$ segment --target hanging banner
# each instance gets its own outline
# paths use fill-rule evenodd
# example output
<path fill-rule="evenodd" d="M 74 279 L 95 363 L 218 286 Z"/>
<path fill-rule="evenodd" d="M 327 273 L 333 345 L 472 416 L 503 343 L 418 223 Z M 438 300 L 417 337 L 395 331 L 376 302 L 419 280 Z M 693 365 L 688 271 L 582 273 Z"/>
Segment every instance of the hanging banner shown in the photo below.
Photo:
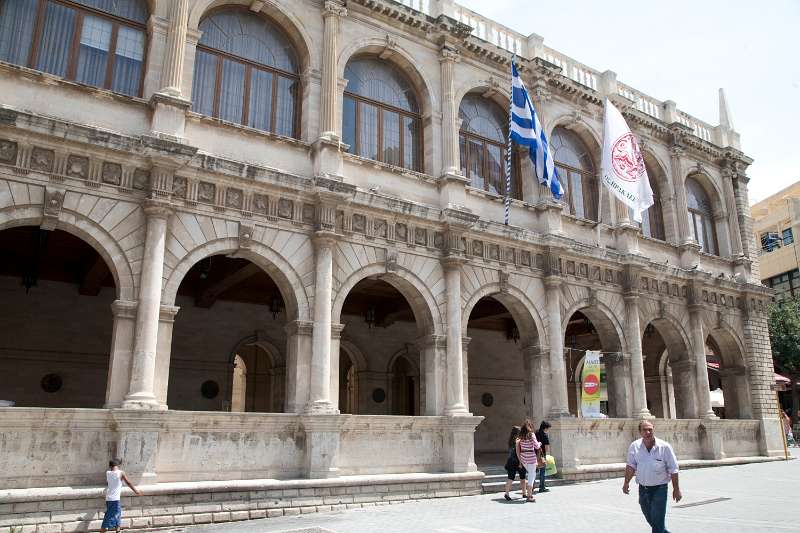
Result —
<path fill-rule="evenodd" d="M 583 367 L 582 376 L 581 411 L 583 417 L 590 418 L 598 418 L 601 416 L 600 411 L 600 351 L 586 351 Z"/>

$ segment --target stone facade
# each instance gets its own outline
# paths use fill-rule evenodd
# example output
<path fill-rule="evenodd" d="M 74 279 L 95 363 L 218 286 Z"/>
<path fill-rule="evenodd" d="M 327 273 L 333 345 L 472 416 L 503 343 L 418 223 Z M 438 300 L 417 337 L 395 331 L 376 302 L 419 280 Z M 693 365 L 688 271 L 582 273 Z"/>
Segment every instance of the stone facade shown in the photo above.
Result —
<path fill-rule="evenodd" d="M 0 504 L 14 514 L 25 497 L 36 515 L 40 499 L 58 507 L 84 495 L 14 491 L 99 483 L 109 455 L 124 455 L 129 474 L 170 494 L 151 505 L 184 506 L 216 493 L 200 483 L 190 499 L 171 483 L 251 479 L 338 478 L 426 472 L 441 476 L 425 487 L 435 493 L 449 474 L 465 474 L 452 494 L 473 490 L 477 453 L 503 453 L 509 427 L 525 418 L 553 421 L 554 452 L 566 477 L 588 477 L 618 464 L 638 418 L 658 415 L 664 422 L 683 459 L 704 460 L 777 455 L 781 442 L 774 407 L 772 363 L 765 317 L 769 293 L 759 282 L 747 195 L 747 156 L 740 151 L 738 135 L 725 121 L 715 128 L 617 82 L 614 72 L 597 72 L 544 46 L 539 36 L 522 37 L 446 0 L 431 1 L 426 12 L 391 0 L 151 1 L 141 97 L 128 97 L 9 63 L 0 63 L 0 230 L 28 228 L 67 233 L 91 246 L 109 269 L 114 288 L 96 283 L 96 296 L 75 295 L 64 280 L 43 282 L 27 296 L 14 278 L 0 277 L 5 306 L 0 333 L 0 391 L 19 406 L 0 409 L 4 438 L 0 443 Z M 506 80 L 513 50 L 548 134 L 561 127 L 576 134 L 599 163 L 603 97 L 613 98 L 640 140 L 662 203 L 664 240 L 644 237 L 619 203 L 602 190 L 599 222 L 579 218 L 535 182 L 530 164 L 521 157 L 520 198 L 511 201 L 511 225 L 503 225 L 503 197 L 471 186 L 459 166 L 458 109 L 466 94 L 507 102 Z M 202 115 L 191 108 L 200 22 L 211 10 L 240 4 L 282 28 L 300 59 L 298 138 L 281 136 Z M 342 102 L 347 60 L 365 55 L 379 58 L 403 72 L 421 104 L 422 164 L 414 171 L 352 155 L 342 143 Z M 576 415 L 583 349 L 604 350 L 604 394 L 612 420 L 584 421 Z M 719 254 L 704 253 L 689 231 L 685 182 L 691 176 L 709 194 Z M 349 297 L 367 282 L 381 281 L 402 297 L 412 313 L 384 309 L 378 320 L 349 311 Z M 274 308 L 241 300 L 204 305 L 253 272 L 265 273 L 277 289 Z M 193 299 L 183 288 L 209 258 L 248 262 L 254 270 L 241 270 Z M 713 345 L 725 374 L 726 421 L 713 414 L 708 385 L 707 345 Z M 248 506 L 168 513 L 172 520 L 265 516 L 251 491 Z M 247 391 L 270 391 L 241 401 L 252 413 L 224 413 L 233 403 L 234 355 L 247 366 Z M 485 327 L 477 315 L 488 299 L 507 310 L 508 332 Z M 39 391 L 38 376 L 56 372 L 66 384 L 60 394 Z"/>

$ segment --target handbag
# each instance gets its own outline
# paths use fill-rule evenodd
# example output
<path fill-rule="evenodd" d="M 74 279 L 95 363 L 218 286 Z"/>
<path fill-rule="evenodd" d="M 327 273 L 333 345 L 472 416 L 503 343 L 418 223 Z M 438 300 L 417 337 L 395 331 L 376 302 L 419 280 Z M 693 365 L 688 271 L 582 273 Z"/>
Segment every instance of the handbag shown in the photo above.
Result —
<path fill-rule="evenodd" d="M 557 474 L 557 470 L 555 460 L 552 455 L 547 455 L 545 461 L 545 476 L 553 476 Z"/>

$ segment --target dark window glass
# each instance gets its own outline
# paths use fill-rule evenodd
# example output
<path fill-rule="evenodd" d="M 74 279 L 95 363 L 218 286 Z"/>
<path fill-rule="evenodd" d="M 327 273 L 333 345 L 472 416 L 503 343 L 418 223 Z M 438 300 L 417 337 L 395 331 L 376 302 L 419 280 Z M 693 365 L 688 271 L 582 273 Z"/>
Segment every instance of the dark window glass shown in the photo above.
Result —
<path fill-rule="evenodd" d="M 550 144 L 553 156 L 561 182 L 566 190 L 563 200 L 569 206 L 571 213 L 581 218 L 597 220 L 598 186 L 594 168 L 589 152 L 585 145 L 576 134 L 561 127 L 556 127 L 550 139 Z"/>
<path fill-rule="evenodd" d="M 689 223 L 691 235 L 700 245 L 704 252 L 712 254 L 718 254 L 718 246 L 715 227 L 713 222 L 714 218 L 713 207 L 708 195 L 699 183 L 693 178 L 687 178 L 686 185 Z"/>
<path fill-rule="evenodd" d="M 199 24 L 202 35 L 197 48 L 198 59 L 193 82 L 193 108 L 196 112 L 236 123 L 286 136 L 297 137 L 298 93 L 299 80 L 297 56 L 288 38 L 277 25 L 244 9 L 233 8 L 213 13 Z"/>
<path fill-rule="evenodd" d="M 343 141 L 350 146 L 349 152 L 363 157 L 380 161 L 392 165 L 420 171 L 422 166 L 420 155 L 421 119 L 416 97 L 411 85 L 399 71 L 390 64 L 375 58 L 356 58 L 347 63 L 345 74 L 348 84 L 345 90 L 343 120 Z"/>
<path fill-rule="evenodd" d="M 22 65 L 82 83 L 133 96 L 140 95 L 143 75 L 147 10 L 143 0 L 6 0 L 0 2 L 0 60 Z"/>
<path fill-rule="evenodd" d="M 783 245 L 785 246 L 789 245 L 793 243 L 793 235 L 792 230 L 791 228 L 787 228 L 782 231 L 782 237 Z"/>
<path fill-rule="evenodd" d="M 461 170 L 470 181 L 471 186 L 504 196 L 506 192 L 506 177 L 505 172 L 507 141 L 506 137 L 507 127 L 507 114 L 498 106 L 480 95 L 469 94 L 462 100 L 459 110 L 459 118 L 461 122 L 459 145 Z M 518 183 L 516 165 L 512 165 L 511 197 L 521 198 L 521 188 Z"/>

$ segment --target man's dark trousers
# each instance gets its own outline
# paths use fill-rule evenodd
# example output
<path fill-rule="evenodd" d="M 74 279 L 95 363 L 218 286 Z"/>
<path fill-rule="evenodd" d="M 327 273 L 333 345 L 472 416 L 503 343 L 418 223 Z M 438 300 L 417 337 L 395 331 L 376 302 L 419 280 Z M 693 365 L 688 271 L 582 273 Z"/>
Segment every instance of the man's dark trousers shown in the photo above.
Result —
<path fill-rule="evenodd" d="M 668 495 L 668 484 L 653 486 L 639 486 L 639 503 L 642 511 L 649 525 L 650 524 L 652 533 L 669 533 L 665 528 L 665 519 Z"/>

